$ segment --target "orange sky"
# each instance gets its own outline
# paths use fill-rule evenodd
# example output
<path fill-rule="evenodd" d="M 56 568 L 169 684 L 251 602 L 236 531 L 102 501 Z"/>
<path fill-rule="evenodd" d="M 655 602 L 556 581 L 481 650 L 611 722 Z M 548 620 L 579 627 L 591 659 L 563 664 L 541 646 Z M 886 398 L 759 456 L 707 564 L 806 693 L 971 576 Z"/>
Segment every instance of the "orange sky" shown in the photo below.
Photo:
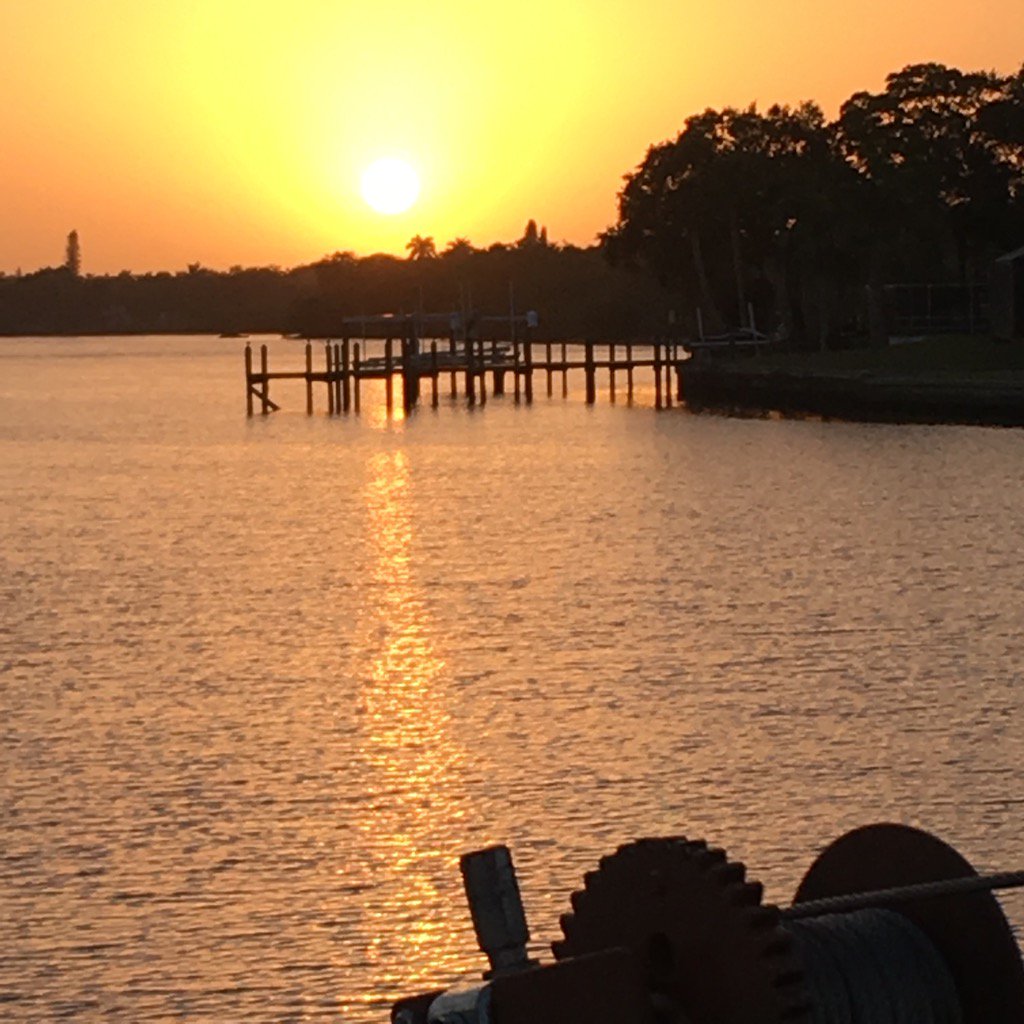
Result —
<path fill-rule="evenodd" d="M 75 227 L 81 236 L 84 272 L 178 269 L 195 260 L 212 267 L 304 263 L 336 250 L 401 252 L 412 234 L 433 235 L 439 246 L 461 234 L 478 246 L 518 237 L 530 216 L 548 226 L 551 239 L 586 244 L 615 219 L 617 188 L 651 143 L 676 134 L 687 115 L 709 106 L 818 100 L 830 115 L 853 90 L 880 90 L 887 72 L 925 60 L 1012 73 L 1024 62 L 1024 4 L 1019 0 L 853 0 L 845 6 L 818 0 L 521 0 L 505 6 L 458 0 L 0 0 L 0 82 L 0 271 L 62 263 L 65 234 Z M 390 217 L 371 212 L 359 195 L 359 174 L 374 158 L 388 155 L 406 158 L 422 176 L 421 199 L 408 213 Z"/>

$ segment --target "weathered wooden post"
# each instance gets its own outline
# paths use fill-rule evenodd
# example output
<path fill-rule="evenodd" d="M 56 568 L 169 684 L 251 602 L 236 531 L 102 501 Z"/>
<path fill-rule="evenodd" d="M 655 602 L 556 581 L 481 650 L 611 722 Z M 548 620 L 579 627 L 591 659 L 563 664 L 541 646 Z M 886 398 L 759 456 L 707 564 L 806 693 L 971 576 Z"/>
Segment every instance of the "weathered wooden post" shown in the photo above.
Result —
<path fill-rule="evenodd" d="M 475 404 L 476 398 L 474 362 L 475 362 L 474 343 L 468 338 L 464 341 L 465 365 L 465 392 L 470 405 Z"/>
<path fill-rule="evenodd" d="M 673 404 L 672 393 L 672 385 L 671 376 L 673 363 L 671 358 L 672 348 L 672 344 L 670 341 L 666 347 L 666 357 L 664 368 L 665 378 L 663 391 L 664 397 L 664 404 L 666 408 L 671 408 Z"/>
<path fill-rule="evenodd" d="M 524 342 L 525 399 L 528 404 L 532 404 L 533 398 L 533 380 L 532 376 L 533 372 L 532 343 L 528 335 Z"/>
<path fill-rule="evenodd" d="M 420 342 L 414 331 L 410 334 L 409 345 L 409 355 L 413 393 L 412 398 L 413 404 L 418 404 L 421 396 L 421 382 L 422 370 Z"/>
<path fill-rule="evenodd" d="M 433 340 L 430 347 L 431 363 L 431 403 L 433 408 L 438 408 L 439 393 L 439 385 L 438 354 L 437 341 Z"/>
<path fill-rule="evenodd" d="M 402 352 L 403 406 L 406 412 L 411 411 L 419 401 L 420 393 L 420 376 L 419 363 L 417 351 L 418 343 L 413 332 L 410 332 L 408 336 L 403 339 Z"/>
<path fill-rule="evenodd" d="M 594 344 L 589 341 L 585 343 L 585 357 L 584 361 L 586 404 L 594 404 L 596 400 L 596 390 L 594 356 Z"/>
<path fill-rule="evenodd" d="M 399 372 L 402 383 L 402 408 L 407 414 L 412 408 L 412 385 L 410 377 L 409 340 L 407 336 L 399 338 Z"/>
<path fill-rule="evenodd" d="M 251 345 L 247 343 L 244 352 L 246 395 L 246 409 L 248 417 L 252 417 L 254 413 L 253 404 L 253 386 L 252 379 L 253 375 L 252 366 L 252 352 Z"/>
<path fill-rule="evenodd" d="M 652 342 L 654 371 L 655 393 L 655 408 L 659 411 L 662 407 L 662 397 L 661 393 L 662 377 L 661 354 L 661 347 L 659 342 L 656 340 Z"/>
<path fill-rule="evenodd" d="M 333 348 L 334 383 L 333 384 L 335 391 L 335 409 L 336 413 L 340 413 L 342 408 L 342 374 L 340 344 L 334 343 Z"/>
<path fill-rule="evenodd" d="M 332 347 L 329 342 L 325 342 L 325 379 L 327 391 L 329 416 L 335 414 L 334 391 L 332 379 L 333 369 L 333 356 Z"/>
<path fill-rule="evenodd" d="M 477 342 L 477 358 L 476 363 L 479 380 L 479 398 L 481 405 L 486 404 L 487 398 L 486 372 L 485 349 L 485 344 L 483 340 Z"/>
<path fill-rule="evenodd" d="M 567 344 L 562 341 L 561 346 L 562 378 L 562 397 L 565 398 L 568 396 L 568 369 Z"/>
<path fill-rule="evenodd" d="M 353 393 L 354 411 L 358 414 L 360 411 L 360 385 L 361 355 L 359 342 L 355 342 L 353 352 L 353 366 L 352 371 Z"/>
<path fill-rule="evenodd" d="M 609 347 L 609 364 L 610 402 L 615 404 L 616 398 L 616 346 L 612 342 Z"/>
<path fill-rule="evenodd" d="M 514 398 L 515 402 L 518 404 L 521 397 L 521 377 L 520 354 L 520 345 L 518 340 L 514 338 L 512 343 L 513 349 Z"/>
<path fill-rule="evenodd" d="M 386 406 L 387 413 L 390 415 L 393 410 L 394 395 L 393 394 L 394 385 L 393 378 L 394 367 L 393 362 L 393 338 L 387 337 L 385 344 L 385 362 L 384 366 L 385 378 Z"/>
<path fill-rule="evenodd" d="M 548 398 L 552 397 L 553 391 L 552 349 L 552 342 L 547 342 L 545 347 L 546 365 L 546 393 Z"/>
<path fill-rule="evenodd" d="M 630 404 L 633 400 L 634 390 L 634 369 L 632 351 L 632 343 L 627 343 L 626 350 L 627 374 L 627 399 Z"/>
<path fill-rule="evenodd" d="M 451 397 L 457 397 L 457 347 L 454 332 L 449 335 L 449 355 L 451 371 L 450 372 L 450 393 Z"/>
<path fill-rule="evenodd" d="M 492 340 L 491 344 L 492 386 L 492 391 L 494 395 L 504 395 L 505 391 L 505 371 L 502 365 L 502 358 L 498 350 L 497 342 Z"/>
<path fill-rule="evenodd" d="M 344 337 L 342 342 L 341 351 L 342 397 L 342 408 L 345 413 L 349 412 L 351 408 L 351 385 L 350 362 L 350 342 L 348 337 Z"/>
<path fill-rule="evenodd" d="M 270 412 L 269 391 L 268 364 L 268 349 L 266 344 L 262 344 L 261 349 L 262 405 L 262 414 L 266 415 Z"/>
<path fill-rule="evenodd" d="M 312 415 L 314 410 L 312 370 L 312 347 L 311 343 L 307 341 L 305 347 L 305 375 L 306 409 L 307 415 Z"/>

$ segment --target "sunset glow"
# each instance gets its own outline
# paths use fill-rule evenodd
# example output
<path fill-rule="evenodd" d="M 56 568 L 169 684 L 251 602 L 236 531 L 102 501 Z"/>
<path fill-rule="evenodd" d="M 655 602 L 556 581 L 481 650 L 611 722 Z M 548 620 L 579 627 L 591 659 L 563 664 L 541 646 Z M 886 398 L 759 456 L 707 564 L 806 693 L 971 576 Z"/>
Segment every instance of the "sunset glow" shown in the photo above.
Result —
<path fill-rule="evenodd" d="M 517 238 L 529 217 L 548 225 L 553 239 L 587 244 L 614 220 L 620 178 L 642 160 L 648 145 L 677 133 L 687 115 L 711 106 L 816 100 L 830 112 L 855 90 L 882 88 L 885 74 L 913 62 L 935 60 L 963 67 L 1014 71 L 1024 58 L 1024 7 L 1016 0 L 982 0 L 969 11 L 946 0 L 878 0 L 766 7 L 751 0 L 728 0 L 712 10 L 654 0 L 628 5 L 525 1 L 513 10 L 456 0 L 428 6 L 402 0 L 386 8 L 333 0 L 300 0 L 285 6 L 258 0 L 205 3 L 43 0 L 0 5 L 8 95 L 18 98 L 0 111 L 6 158 L 0 165 L 0 271 L 57 264 L 67 231 L 79 229 L 86 273 L 243 264 L 295 265 L 337 250 L 401 253 L 410 236 L 469 237 L 476 245 Z M 416 153 L 417 171 L 431 186 L 407 211 L 382 218 L 360 195 L 360 176 L 379 153 Z"/>
<path fill-rule="evenodd" d="M 361 178 L 361 194 L 368 205 L 377 212 L 387 215 L 393 215 L 405 212 L 411 208 L 418 198 L 420 190 L 420 181 L 415 171 L 407 162 L 394 158 L 382 158 L 375 161 L 366 168 Z"/>

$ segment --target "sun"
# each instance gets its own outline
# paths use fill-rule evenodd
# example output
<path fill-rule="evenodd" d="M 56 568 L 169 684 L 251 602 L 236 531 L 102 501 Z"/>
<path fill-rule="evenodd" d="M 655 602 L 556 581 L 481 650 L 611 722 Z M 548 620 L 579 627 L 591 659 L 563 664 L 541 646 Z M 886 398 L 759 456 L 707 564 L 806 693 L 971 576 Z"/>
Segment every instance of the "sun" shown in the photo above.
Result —
<path fill-rule="evenodd" d="M 379 159 L 370 164 L 363 172 L 361 180 L 361 194 L 366 203 L 377 212 L 389 215 L 403 213 L 412 207 L 419 195 L 420 189 L 420 180 L 414 168 L 404 160 L 389 157 Z"/>

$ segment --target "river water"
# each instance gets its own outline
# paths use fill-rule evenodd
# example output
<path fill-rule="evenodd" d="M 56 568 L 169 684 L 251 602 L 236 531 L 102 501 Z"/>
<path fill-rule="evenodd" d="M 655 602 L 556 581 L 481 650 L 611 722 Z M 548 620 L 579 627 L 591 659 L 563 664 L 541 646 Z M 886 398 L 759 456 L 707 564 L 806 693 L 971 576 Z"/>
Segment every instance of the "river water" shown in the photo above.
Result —
<path fill-rule="evenodd" d="M 578 381 L 569 396 L 518 407 L 509 396 L 472 411 L 456 402 L 389 422 L 371 389 L 359 418 L 306 417 L 301 387 L 276 391 L 282 413 L 246 420 L 240 341 L 139 338 L 0 341 L 0 814 L 0 1020 L 384 1021 L 392 998 L 450 982 L 479 963 L 462 901 L 457 855 L 499 840 L 512 846 L 539 956 L 586 870 L 629 838 L 680 833 L 713 839 L 766 884 L 767 898 L 785 903 L 818 849 L 852 826 L 887 819 L 933 829 L 985 870 L 1024 867 L 1019 815 L 1024 795 L 1021 658 L 1024 432 L 981 428 L 866 425 L 705 417 L 651 409 L 651 396 L 587 407 Z M 297 343 L 273 341 L 272 364 L 302 365 Z M 1005 901 L 1016 924 L 1024 905 Z"/>

